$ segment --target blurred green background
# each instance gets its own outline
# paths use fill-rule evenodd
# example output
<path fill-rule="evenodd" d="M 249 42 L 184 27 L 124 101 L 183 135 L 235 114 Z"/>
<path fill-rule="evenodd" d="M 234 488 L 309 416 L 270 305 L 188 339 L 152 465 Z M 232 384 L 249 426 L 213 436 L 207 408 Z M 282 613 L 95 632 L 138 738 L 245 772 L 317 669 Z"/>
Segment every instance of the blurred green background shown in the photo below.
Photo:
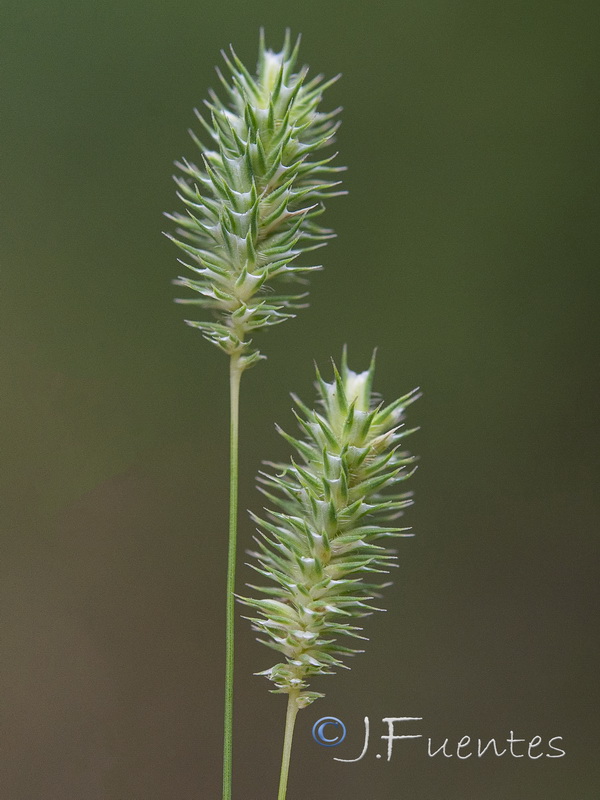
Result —
<path fill-rule="evenodd" d="M 595 800 L 600 797 L 597 622 L 598 406 L 597 402 L 598 14 L 597 3 L 482 2 L 329 3 L 224 2 L 8 2 L 0 6 L 2 226 L 2 438 L 0 600 L 0 796 L 8 800 L 185 800 L 220 797 L 227 452 L 227 359 L 184 325 L 169 282 L 178 272 L 175 249 L 162 235 L 163 211 L 175 208 L 172 161 L 194 151 L 186 131 L 214 76 L 220 48 L 232 42 L 245 63 L 254 65 L 260 24 L 276 48 L 286 26 L 304 34 L 302 58 L 315 72 L 344 75 L 328 94 L 326 107 L 345 106 L 338 144 L 350 196 L 331 201 L 326 218 L 340 236 L 321 254 L 327 269 L 313 279 L 311 308 L 261 340 L 270 360 L 247 374 L 243 384 L 241 509 L 261 507 L 253 480 L 261 459 L 287 455 L 272 423 L 293 429 L 288 391 L 312 399 L 313 358 L 323 367 L 349 343 L 351 364 L 361 370 L 379 345 L 376 389 L 390 399 L 420 384 L 425 394 L 409 415 L 422 429 L 410 441 L 422 464 L 413 481 L 417 502 L 405 518 L 418 535 L 401 543 L 400 567 L 385 602 L 390 611 L 366 621 L 371 642 L 349 671 L 314 684 L 328 696 L 299 716 L 288 800 L 507 800 Z M 275 798 L 285 701 L 251 674 L 272 664 L 272 657 L 240 619 L 237 654 L 235 796 L 240 800 Z M 391 763 L 375 758 L 385 716 L 421 716 L 420 732 L 435 739 L 563 736 L 566 758 L 427 758 L 424 744 L 397 743 Z M 315 720 L 330 714 L 345 720 L 349 739 L 336 750 L 316 746 L 309 732 Z M 359 764 L 333 762 L 358 755 L 367 714 L 374 732 L 371 750 Z M 252 527 L 242 513 L 241 551 L 251 544 Z M 251 572 L 240 568 L 240 588 Z"/>

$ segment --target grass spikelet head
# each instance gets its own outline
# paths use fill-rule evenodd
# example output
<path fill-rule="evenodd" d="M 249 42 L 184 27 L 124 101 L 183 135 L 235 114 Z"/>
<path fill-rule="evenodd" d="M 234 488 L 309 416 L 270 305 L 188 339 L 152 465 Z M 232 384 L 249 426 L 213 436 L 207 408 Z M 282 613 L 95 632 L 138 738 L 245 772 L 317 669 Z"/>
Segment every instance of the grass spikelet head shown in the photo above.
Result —
<path fill-rule="evenodd" d="M 270 464 L 270 470 L 260 474 L 260 487 L 270 502 L 263 518 L 252 515 L 258 527 L 257 548 L 251 565 L 270 585 L 252 586 L 261 596 L 241 600 L 256 612 L 250 619 L 260 641 L 282 654 L 284 659 L 262 673 L 276 684 L 273 691 L 293 694 L 300 708 L 322 695 L 308 690 L 310 676 L 329 674 L 344 665 L 345 658 L 362 651 L 343 642 L 364 640 L 358 620 L 378 609 L 371 603 L 385 585 L 372 576 L 388 572 L 395 560 L 394 551 L 380 543 L 389 537 L 410 535 L 405 528 L 393 527 L 393 522 L 412 501 L 410 492 L 392 490 L 412 475 L 415 458 L 403 449 L 403 438 L 413 431 L 404 428 L 405 408 L 419 396 L 416 390 L 387 405 L 379 403 L 372 390 L 375 361 L 366 371 L 358 373 L 349 369 L 344 355 L 340 370 L 333 364 L 333 379 L 328 384 L 317 371 L 318 405 L 312 410 L 296 398 L 296 414 L 301 432 L 299 439 L 281 431 L 295 452 L 288 464 Z"/>
<path fill-rule="evenodd" d="M 180 262 L 188 271 L 174 282 L 193 294 L 177 301 L 212 313 L 211 321 L 185 320 L 245 368 L 263 357 L 251 341 L 252 332 L 284 322 L 304 305 L 305 292 L 289 290 L 290 283 L 305 284 L 307 272 L 320 269 L 319 265 L 299 263 L 298 257 L 325 244 L 334 232 L 319 225 L 317 219 L 324 210 L 324 200 L 340 193 L 335 175 L 343 168 L 331 166 L 334 155 L 322 158 L 316 153 L 332 143 L 338 126 L 336 110 L 325 114 L 319 108 L 323 92 L 332 83 L 319 76 L 309 80 L 307 67 L 297 67 L 299 38 L 293 46 L 288 30 L 281 52 L 268 49 L 261 32 L 257 70 L 252 76 L 233 51 L 223 53 L 228 77 L 217 71 L 222 87 L 221 97 L 212 90 L 202 112 L 196 111 L 201 133 L 189 132 L 200 151 L 198 163 L 186 159 L 177 164 L 180 173 L 174 178 L 185 210 L 166 215 L 177 225 L 173 234 L 166 234 L 184 252 Z"/>

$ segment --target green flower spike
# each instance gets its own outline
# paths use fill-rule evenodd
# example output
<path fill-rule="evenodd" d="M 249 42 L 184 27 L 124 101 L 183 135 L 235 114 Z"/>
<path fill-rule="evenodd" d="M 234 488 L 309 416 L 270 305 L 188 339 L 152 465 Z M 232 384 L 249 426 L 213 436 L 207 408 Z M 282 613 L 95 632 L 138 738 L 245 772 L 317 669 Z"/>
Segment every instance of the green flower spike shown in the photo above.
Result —
<path fill-rule="evenodd" d="M 404 409 L 419 396 L 417 389 L 385 407 L 372 393 L 374 358 L 368 371 L 356 373 L 348 369 L 345 352 L 340 373 L 333 364 L 334 380 L 327 384 L 316 371 L 320 409 L 311 411 L 296 396 L 297 418 L 304 438 L 298 439 L 280 431 L 297 454 L 288 464 L 269 464 L 271 471 L 260 473 L 261 489 L 272 505 L 263 518 L 251 515 L 258 526 L 257 549 L 251 567 L 271 582 L 268 586 L 249 586 L 263 595 L 260 599 L 239 598 L 259 614 L 249 618 L 261 642 L 281 653 L 285 659 L 261 673 L 275 683 L 274 692 L 289 694 L 279 796 L 285 799 L 293 730 L 297 711 L 324 695 L 308 690 L 310 677 L 331 674 L 336 668 L 345 666 L 341 659 L 363 651 L 339 643 L 339 639 L 365 639 L 355 621 L 379 609 L 370 603 L 388 583 L 376 584 L 363 579 L 366 573 L 386 573 L 394 563 L 394 551 L 377 543 L 386 537 L 410 536 L 409 529 L 389 526 L 412 501 L 410 492 L 392 493 L 385 491 L 412 476 L 415 458 L 401 448 L 404 437 L 416 430 L 404 429 Z"/>
<path fill-rule="evenodd" d="M 298 264 L 299 255 L 324 245 L 334 232 L 318 225 L 316 219 L 324 210 L 323 200 L 342 193 L 332 176 L 344 168 L 330 165 L 336 154 L 320 160 L 313 154 L 332 143 L 339 124 L 335 119 L 340 109 L 327 113 L 317 111 L 324 90 L 338 78 L 326 81 L 320 75 L 308 81 L 306 66 L 294 72 L 301 38 L 292 46 L 288 30 L 281 52 L 267 50 L 261 30 L 257 74 L 252 76 L 234 53 L 222 53 L 231 76 L 229 81 L 217 70 L 226 95 L 224 102 L 211 90 L 205 117 L 195 111 L 210 145 L 206 147 L 192 130 L 191 135 L 201 152 L 201 166 L 186 160 L 176 164 L 183 174 L 174 178 L 186 212 L 166 215 L 178 225 L 174 235 L 166 234 L 186 254 L 181 263 L 193 273 L 193 277 L 181 276 L 174 283 L 196 293 L 197 297 L 177 300 L 213 312 L 215 321 L 185 320 L 233 358 L 243 370 L 263 357 L 248 337 L 256 330 L 277 324 L 294 316 L 294 311 L 302 307 L 306 293 L 289 294 L 284 285 L 290 281 L 305 283 L 304 274 L 322 267 Z"/>

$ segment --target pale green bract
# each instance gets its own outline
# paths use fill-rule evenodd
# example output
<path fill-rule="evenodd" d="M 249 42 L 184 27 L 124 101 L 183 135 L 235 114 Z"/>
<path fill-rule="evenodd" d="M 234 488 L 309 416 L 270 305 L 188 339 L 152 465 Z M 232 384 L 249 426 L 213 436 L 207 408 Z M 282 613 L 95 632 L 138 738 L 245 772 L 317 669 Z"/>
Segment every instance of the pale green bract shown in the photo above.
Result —
<path fill-rule="evenodd" d="M 294 294 L 284 290 L 286 280 L 303 283 L 304 274 L 322 267 L 297 264 L 299 255 L 323 245 L 334 232 L 317 224 L 316 219 L 324 210 L 323 199 L 339 194 L 332 174 L 344 168 L 331 166 L 335 154 L 322 160 L 314 159 L 314 153 L 332 143 L 338 124 L 335 119 L 340 109 L 325 114 L 317 110 L 324 90 L 337 78 L 325 82 L 321 75 L 307 81 L 307 67 L 294 72 L 300 39 L 292 48 L 288 30 L 281 52 L 267 50 L 262 32 L 256 76 L 252 76 L 231 49 L 231 57 L 222 53 L 231 75 L 229 82 L 217 71 L 226 95 L 225 103 L 212 91 L 206 104 L 209 120 L 196 111 L 211 146 L 206 147 L 192 131 L 191 135 L 201 151 L 202 167 L 186 159 L 177 165 L 183 174 L 174 178 L 186 213 L 166 214 L 178 225 L 174 235 L 167 234 L 187 256 L 180 262 L 192 272 L 194 277 L 180 276 L 175 283 L 194 292 L 199 296 L 176 301 L 213 311 L 214 321 L 185 320 L 189 325 L 199 329 L 205 337 L 234 358 L 243 370 L 263 357 L 248 337 L 255 330 L 283 322 L 302 306 L 305 293 Z"/>
<path fill-rule="evenodd" d="M 388 526 L 412 501 L 409 493 L 388 494 L 384 491 L 410 477 L 415 459 L 401 448 L 402 439 L 414 430 L 404 429 L 404 409 L 419 396 L 417 389 L 386 406 L 378 402 L 372 392 L 374 361 L 366 372 L 356 373 L 348 368 L 345 353 L 340 374 L 334 365 L 334 380 L 328 384 L 317 374 L 319 410 L 311 410 L 294 397 L 299 411 L 296 415 L 304 437 L 300 440 L 281 432 L 300 458 L 287 464 L 270 464 L 271 472 L 261 474 L 262 490 L 273 505 L 264 518 L 252 515 L 258 527 L 256 563 L 250 564 L 256 571 L 273 582 L 272 586 L 251 586 L 267 597 L 239 599 L 259 612 L 260 616 L 249 618 L 264 643 L 285 655 L 285 661 L 261 673 L 276 683 L 276 692 L 292 693 L 301 708 L 323 695 L 307 690 L 309 676 L 331 673 L 335 667 L 345 666 L 340 658 L 362 651 L 338 644 L 339 637 L 364 638 L 354 620 L 379 610 L 370 603 L 384 585 L 363 581 L 363 573 L 386 572 L 396 558 L 393 551 L 376 543 L 384 537 L 412 535 L 406 529 Z"/>

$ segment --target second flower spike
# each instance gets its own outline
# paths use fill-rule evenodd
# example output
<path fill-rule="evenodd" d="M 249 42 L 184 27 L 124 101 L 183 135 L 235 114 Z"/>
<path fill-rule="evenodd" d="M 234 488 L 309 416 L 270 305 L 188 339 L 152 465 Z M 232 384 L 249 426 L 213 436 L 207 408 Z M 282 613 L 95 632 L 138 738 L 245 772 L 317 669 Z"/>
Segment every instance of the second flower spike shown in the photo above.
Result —
<path fill-rule="evenodd" d="M 242 599 L 259 613 L 250 619 L 262 642 L 283 654 L 284 660 L 262 673 L 276 684 L 275 692 L 287 693 L 297 709 L 305 706 L 321 695 L 307 690 L 310 676 L 331 673 L 348 656 L 360 651 L 340 643 L 341 638 L 364 639 L 355 621 L 378 609 L 371 603 L 383 585 L 364 579 L 365 574 L 387 572 L 395 557 L 394 552 L 378 543 L 386 537 L 407 535 L 405 529 L 393 527 L 393 521 L 411 501 L 410 493 L 385 491 L 411 477 L 414 458 L 402 448 L 402 440 L 412 431 L 404 426 L 404 409 L 419 396 L 416 390 L 387 405 L 377 402 L 372 391 L 374 360 L 368 370 L 359 374 L 349 369 L 344 356 L 340 373 L 335 367 L 332 383 L 325 382 L 317 372 L 319 407 L 313 411 L 296 399 L 302 437 L 297 439 L 281 431 L 296 452 L 289 464 L 271 464 L 271 470 L 261 474 L 262 489 L 271 504 L 263 518 L 252 516 L 258 525 L 257 551 L 251 566 L 272 585 L 254 587 L 263 597 Z"/>

